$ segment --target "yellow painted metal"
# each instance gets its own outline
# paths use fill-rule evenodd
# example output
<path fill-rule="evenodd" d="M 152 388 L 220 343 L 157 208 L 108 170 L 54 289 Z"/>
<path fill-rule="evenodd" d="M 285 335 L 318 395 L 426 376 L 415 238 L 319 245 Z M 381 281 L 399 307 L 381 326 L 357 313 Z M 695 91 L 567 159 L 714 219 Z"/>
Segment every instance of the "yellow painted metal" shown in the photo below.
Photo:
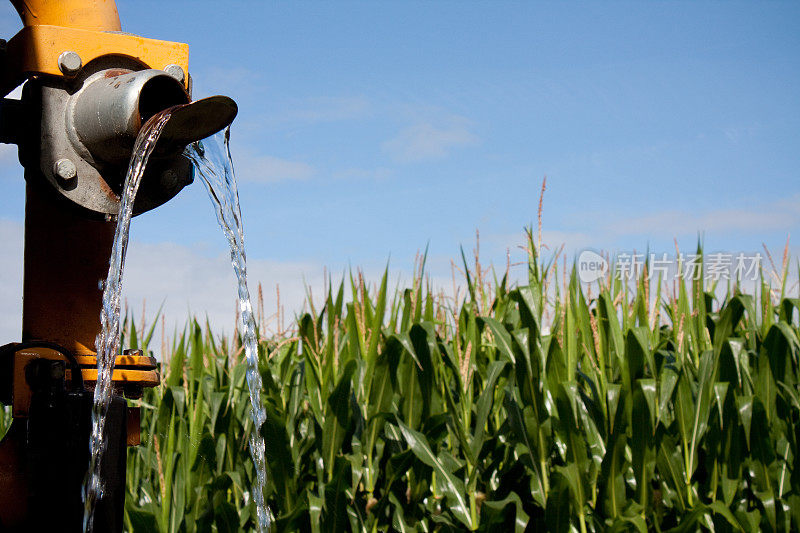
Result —
<path fill-rule="evenodd" d="M 26 171 L 30 176 L 26 184 L 22 341 L 47 340 L 65 347 L 78 355 L 94 354 L 95 341 L 101 329 L 102 290 L 97 282 L 106 278 L 115 228 L 115 223 L 90 219 L 75 209 L 69 209 L 53 188 L 46 185 L 43 177 L 35 175 L 38 171 Z"/>
<path fill-rule="evenodd" d="M 143 68 L 164 69 L 167 65 L 177 64 L 188 74 L 188 44 L 151 39 L 119 32 L 121 28 L 116 5 L 113 0 L 10 0 L 20 15 L 25 27 L 7 43 L 6 60 L 0 83 L 0 92 L 5 95 L 31 75 L 63 76 L 58 65 L 58 56 L 65 51 L 72 51 L 80 55 L 83 66 L 100 57 L 110 55 L 127 56 L 140 62 Z M 184 85 L 188 90 L 188 76 L 185 76 Z"/>
<path fill-rule="evenodd" d="M 26 418 L 30 409 L 31 391 L 25 376 L 25 368 L 32 361 L 37 359 L 58 360 L 66 360 L 65 356 L 55 349 L 40 347 L 19 350 L 14 354 L 12 396 L 12 410 L 14 418 Z M 137 387 L 154 387 L 160 384 L 160 376 L 156 368 L 156 360 L 150 356 L 130 355 L 118 355 L 115 359 L 115 368 L 112 374 L 112 382 L 125 390 L 132 385 L 134 390 L 142 391 Z M 75 356 L 77 364 L 81 367 L 81 373 L 84 383 L 91 385 L 97 382 L 96 356 L 85 356 Z M 72 370 L 68 367 L 65 372 L 65 381 L 71 384 L 72 376 Z"/>
<path fill-rule="evenodd" d="M 139 369 L 156 369 L 156 359 L 150 356 L 132 355 L 117 355 L 115 359 L 115 368 L 126 367 L 135 367 Z M 96 356 L 92 355 L 77 355 L 76 358 L 77 363 L 83 368 L 88 367 L 96 367 Z"/>
<path fill-rule="evenodd" d="M 63 76 L 58 65 L 58 56 L 65 51 L 73 51 L 79 55 L 84 65 L 100 57 L 109 55 L 126 56 L 134 59 L 141 63 L 142 67 L 163 70 L 167 65 L 176 64 L 188 73 L 188 44 L 146 38 L 134 35 L 48 25 L 36 25 L 23 28 L 8 42 L 6 54 L 7 60 L 2 79 L 2 90 L 5 95 L 31 75 L 42 74 L 56 76 Z M 184 76 L 184 87 L 188 89 L 188 76 Z"/>
<path fill-rule="evenodd" d="M 124 385 L 128 384 L 135 385 L 139 385 L 143 387 L 156 387 L 159 383 L 159 374 L 155 371 L 149 371 L 125 369 L 115 369 L 112 374 L 112 380 L 115 385 Z M 82 369 L 81 373 L 86 383 L 95 383 L 97 380 L 97 369 Z M 66 378 L 70 377 L 69 369 L 66 373 Z"/>
<path fill-rule="evenodd" d="M 10 0 L 19 14 L 25 26 L 44 25 L 50 25 L 104 31 L 120 31 L 121 27 L 115 0 Z"/>

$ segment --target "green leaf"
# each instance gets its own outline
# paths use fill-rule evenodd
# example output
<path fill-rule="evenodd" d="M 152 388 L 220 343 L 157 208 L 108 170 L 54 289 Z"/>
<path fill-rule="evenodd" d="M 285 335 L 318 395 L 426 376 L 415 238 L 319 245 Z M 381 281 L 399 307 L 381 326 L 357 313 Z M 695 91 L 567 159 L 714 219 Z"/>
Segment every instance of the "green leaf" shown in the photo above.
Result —
<path fill-rule="evenodd" d="M 658 449 L 656 461 L 659 476 L 664 480 L 664 485 L 673 495 L 679 515 L 683 513 L 686 509 L 686 492 L 687 483 L 684 469 L 683 458 L 677 436 L 663 435 L 658 445 Z"/>
<path fill-rule="evenodd" d="M 429 324 L 422 325 L 416 324 L 411 329 L 409 334 L 413 347 L 413 353 L 416 354 L 416 359 L 420 364 L 418 368 L 418 377 L 421 394 L 421 398 L 416 399 L 422 402 L 422 418 L 427 418 L 430 412 L 432 397 L 434 393 L 433 381 L 435 376 L 432 359 L 432 347 L 436 347 L 435 337 L 435 333 Z"/>
<path fill-rule="evenodd" d="M 650 419 L 650 424 L 651 432 L 655 427 L 658 408 L 656 404 L 656 394 L 657 384 L 655 379 L 638 379 L 638 385 L 643 393 L 643 397 L 646 403 L 647 409 Z"/>
<path fill-rule="evenodd" d="M 332 478 L 336 455 L 340 453 L 345 434 L 350 424 L 350 409 L 351 379 L 357 365 L 352 359 L 345 367 L 340 377 L 336 387 L 328 398 L 326 404 L 323 433 L 322 452 L 328 481 Z"/>
<path fill-rule="evenodd" d="M 671 414 L 672 400 L 674 391 L 679 378 L 679 373 L 673 366 L 669 365 L 663 368 L 659 376 L 660 379 L 658 384 L 659 392 L 659 400 L 657 422 L 661 422 L 667 420 Z"/>
<path fill-rule="evenodd" d="M 323 516 L 323 529 L 326 531 L 346 531 L 348 523 L 348 500 L 346 492 L 351 487 L 351 470 L 350 463 L 343 457 L 336 457 L 333 476 L 330 482 L 326 483 L 324 488 L 325 498 L 325 504 Z"/>
<path fill-rule="evenodd" d="M 753 409 L 753 403 L 754 397 L 750 395 L 748 396 L 737 396 L 736 400 L 738 409 L 739 419 L 743 427 L 748 448 L 750 448 L 750 431 L 752 423 Z"/>
<path fill-rule="evenodd" d="M 529 516 L 524 510 L 522 502 L 520 498 L 515 492 L 512 492 L 502 500 L 485 501 L 482 505 L 481 509 L 481 527 L 488 531 L 496 530 L 507 527 L 509 521 L 513 522 L 514 531 L 517 533 L 524 533 L 529 523 Z M 506 516 L 510 514 L 511 520 Z"/>
<path fill-rule="evenodd" d="M 599 498 L 602 503 L 605 514 L 613 518 L 621 516 L 627 501 L 626 488 L 624 477 L 625 471 L 625 453 L 627 442 L 625 415 L 622 409 L 616 412 L 609 440 L 607 452 L 602 462 L 599 482 L 600 492 Z"/>
<path fill-rule="evenodd" d="M 701 503 L 697 503 L 691 511 L 683 518 L 678 526 L 670 530 L 670 533 L 677 533 L 688 532 L 697 530 L 701 519 L 706 515 L 718 515 L 722 517 L 726 520 L 733 530 L 738 531 L 744 531 L 739 523 L 735 518 L 728 508 L 718 501 L 715 501 L 708 505 Z"/>
<path fill-rule="evenodd" d="M 398 420 L 398 424 L 404 438 L 416 457 L 425 464 L 433 468 L 437 475 L 444 483 L 443 490 L 448 500 L 448 505 L 456 518 L 469 528 L 473 527 L 472 520 L 469 509 L 469 505 L 466 499 L 466 490 L 463 481 L 447 470 L 442 462 L 432 451 L 424 435 L 406 426 L 402 421 Z"/>
<path fill-rule="evenodd" d="M 495 384 L 505 369 L 507 364 L 505 361 L 493 361 L 489 366 L 483 391 L 478 399 L 476 417 L 474 421 L 475 432 L 470 445 L 472 456 L 477 458 L 484 441 L 484 435 L 486 423 L 496 390 Z"/>
<path fill-rule="evenodd" d="M 132 529 L 132 533 L 146 533 L 158 530 L 156 518 L 154 513 L 138 509 L 131 506 L 126 509 L 126 514 L 129 518 Z"/>
<path fill-rule="evenodd" d="M 625 355 L 627 359 L 627 364 L 623 366 L 623 383 L 627 388 L 629 393 L 633 392 L 636 381 L 644 376 L 644 367 L 647 356 L 648 349 L 647 332 L 646 328 L 633 328 L 626 333 L 625 340 Z"/>
<path fill-rule="evenodd" d="M 653 429 L 652 425 L 653 415 L 651 408 L 655 396 L 654 383 L 643 383 L 651 380 L 638 380 L 641 386 L 637 386 L 633 393 L 632 404 L 631 440 L 632 466 L 637 486 L 637 491 L 639 495 L 638 503 L 646 510 L 649 504 L 648 487 L 652 469 L 652 463 L 654 459 L 653 440 Z M 643 391 L 647 388 L 651 390 L 652 394 L 648 395 Z"/>
<path fill-rule="evenodd" d="M 719 425 L 722 430 L 726 427 L 724 423 L 723 415 L 724 411 L 724 404 L 728 389 L 728 383 L 714 383 L 714 399 L 717 407 L 717 411 L 719 416 Z"/>
<path fill-rule="evenodd" d="M 570 531 L 571 520 L 570 503 L 570 490 L 567 482 L 561 473 L 555 472 L 551 479 L 551 488 L 547 498 L 547 503 L 545 511 L 545 520 L 548 533 L 565 533 Z"/>
<path fill-rule="evenodd" d="M 496 320 L 490 317 L 481 317 L 479 320 L 488 326 L 495 340 L 495 344 L 501 355 L 505 357 L 507 361 L 512 364 L 516 364 L 516 360 L 513 349 L 511 336 L 507 330 Z"/>

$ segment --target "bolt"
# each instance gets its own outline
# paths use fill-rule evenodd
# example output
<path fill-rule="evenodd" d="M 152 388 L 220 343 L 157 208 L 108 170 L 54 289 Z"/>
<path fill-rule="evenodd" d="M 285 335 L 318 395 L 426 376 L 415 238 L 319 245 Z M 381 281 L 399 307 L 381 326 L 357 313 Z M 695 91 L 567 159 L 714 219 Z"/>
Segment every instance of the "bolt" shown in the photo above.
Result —
<path fill-rule="evenodd" d="M 66 181 L 74 179 L 77 175 L 77 169 L 74 163 L 69 159 L 63 158 L 58 160 L 54 163 L 53 170 L 54 174 L 59 178 Z"/>
<path fill-rule="evenodd" d="M 62 361 L 54 361 L 49 370 L 50 378 L 54 380 L 59 381 L 63 379 L 65 375 L 65 369 Z"/>
<path fill-rule="evenodd" d="M 165 67 L 164 71 L 171 76 L 177 80 L 181 83 L 184 83 L 185 79 L 185 75 L 184 71 L 180 65 L 174 64 L 170 64 Z"/>
<path fill-rule="evenodd" d="M 79 72 L 82 66 L 82 61 L 79 55 L 73 51 L 63 51 L 58 58 L 58 67 L 65 76 L 74 76 Z"/>

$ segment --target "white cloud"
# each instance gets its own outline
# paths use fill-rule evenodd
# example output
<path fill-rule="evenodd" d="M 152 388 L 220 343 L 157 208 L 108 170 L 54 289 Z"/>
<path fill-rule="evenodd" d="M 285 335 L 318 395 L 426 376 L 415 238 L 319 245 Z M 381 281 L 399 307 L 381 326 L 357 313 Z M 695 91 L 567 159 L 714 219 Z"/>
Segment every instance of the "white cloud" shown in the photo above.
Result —
<path fill-rule="evenodd" d="M 231 333 L 234 329 L 237 287 L 228 253 L 211 256 L 204 254 L 202 250 L 167 242 L 151 244 L 135 242 L 129 247 L 123 286 L 123 295 L 134 317 L 139 317 L 142 311 L 142 303 L 146 302 L 147 317 L 150 322 L 163 300 L 168 338 L 175 326 L 181 329 L 190 313 L 202 321 L 207 316 L 215 331 Z M 326 271 L 324 265 L 308 262 L 252 258 L 247 261 L 249 288 L 254 309 L 257 305 L 259 281 L 262 284 L 265 318 L 273 318 L 267 325 L 267 334 L 275 330 L 274 316 L 277 312 L 278 300 L 276 286 L 280 291 L 280 304 L 283 310 L 284 327 L 292 326 L 296 314 L 306 310 L 307 286 L 311 289 L 316 307 L 320 309 L 324 295 Z M 449 291 L 452 286 L 448 264 L 435 272 L 429 268 L 429 278 L 434 286 Z M 398 286 L 410 286 L 411 275 L 406 268 L 390 268 L 389 289 Z M 383 267 L 377 265 L 364 271 L 365 281 L 370 287 L 378 284 L 383 274 Z M 335 286 L 342 280 L 343 270 L 327 270 Z M 160 343 L 154 343 L 151 347 L 157 351 Z M 345 282 L 346 293 L 350 296 Z"/>
<path fill-rule="evenodd" d="M 269 155 L 254 155 L 246 154 L 236 159 L 235 166 L 238 182 L 269 183 L 288 180 L 302 180 L 310 178 L 315 173 L 315 169 L 307 163 L 279 158 Z"/>
<path fill-rule="evenodd" d="M 469 129 L 470 123 L 466 118 L 458 116 L 453 116 L 441 121 L 420 121 L 404 129 L 394 138 L 383 143 L 382 149 L 398 162 L 415 162 L 430 159 L 440 159 L 446 157 L 452 149 L 476 144 L 479 140 Z"/>
<path fill-rule="evenodd" d="M 164 301 L 163 312 L 169 328 L 177 325 L 180 329 L 189 313 L 195 314 L 201 321 L 207 315 L 211 324 L 219 331 L 232 332 L 234 328 L 237 286 L 228 253 L 210 256 L 197 249 L 168 242 L 153 244 L 135 242 L 129 247 L 122 293 L 135 317 L 140 315 L 144 301 L 150 318 Z M 254 307 L 257 306 L 258 284 L 262 283 L 266 317 L 275 314 L 277 307 L 276 285 L 280 287 L 280 296 L 287 323 L 293 319 L 294 313 L 302 309 L 305 298 L 305 282 L 314 287 L 322 287 L 323 269 L 315 264 L 249 258 L 248 263 L 248 283 Z"/>
<path fill-rule="evenodd" d="M 694 238 L 700 233 L 709 232 L 716 238 L 727 236 L 757 236 L 773 232 L 788 234 L 792 229 L 800 228 L 800 195 L 772 202 L 740 208 L 721 209 L 698 212 L 667 210 L 641 216 L 622 216 L 618 213 L 595 212 L 573 220 L 569 227 L 549 229 L 545 219 L 542 242 L 545 252 L 555 252 L 563 245 L 567 257 L 571 257 L 577 252 L 585 249 L 602 250 L 615 250 L 624 242 L 638 241 L 643 248 L 653 239 Z M 526 244 L 524 231 L 513 233 L 487 234 L 487 241 L 494 251 L 509 249 L 514 253 L 515 249 Z M 714 242 L 709 240 L 708 245 L 713 246 Z M 538 236 L 534 230 L 534 241 Z"/>

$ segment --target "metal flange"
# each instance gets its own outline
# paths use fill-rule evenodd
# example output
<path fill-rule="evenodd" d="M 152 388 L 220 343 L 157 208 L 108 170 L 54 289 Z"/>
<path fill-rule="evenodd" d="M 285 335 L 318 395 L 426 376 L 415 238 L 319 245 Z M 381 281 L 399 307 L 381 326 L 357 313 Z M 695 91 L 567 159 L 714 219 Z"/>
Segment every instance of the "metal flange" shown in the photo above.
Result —
<path fill-rule="evenodd" d="M 166 72 L 141 68 L 141 64 L 130 58 L 105 56 L 87 65 L 72 79 L 38 78 L 28 81 L 23 92 L 23 100 L 29 110 L 40 110 L 38 129 L 20 143 L 22 164 L 27 168 L 36 167 L 58 192 L 76 204 L 101 215 L 116 215 L 119 211 L 120 197 L 131 152 L 139 130 L 152 112 L 178 104 L 189 103 L 189 97 L 180 82 Z M 192 164 L 179 150 L 168 157 L 153 156 L 147 167 L 134 206 L 135 215 L 150 210 L 169 200 L 193 180 Z"/>
<path fill-rule="evenodd" d="M 138 353 L 118 355 L 115 360 L 115 368 L 112 375 L 113 388 L 119 393 L 130 399 L 140 398 L 144 388 L 154 387 L 160 384 L 160 376 L 157 369 L 157 363 L 154 358 Z M 26 418 L 29 412 L 32 393 L 26 375 L 26 368 L 31 362 L 39 360 L 68 361 L 66 357 L 56 349 L 39 347 L 21 349 L 13 353 L 11 377 L 12 375 L 11 395 L 12 413 L 15 418 Z M 74 356 L 79 366 L 84 385 L 88 385 L 90 390 L 97 381 L 96 355 L 90 356 Z M 64 374 L 65 383 L 69 385 L 72 381 L 72 368 L 66 368 Z"/>

